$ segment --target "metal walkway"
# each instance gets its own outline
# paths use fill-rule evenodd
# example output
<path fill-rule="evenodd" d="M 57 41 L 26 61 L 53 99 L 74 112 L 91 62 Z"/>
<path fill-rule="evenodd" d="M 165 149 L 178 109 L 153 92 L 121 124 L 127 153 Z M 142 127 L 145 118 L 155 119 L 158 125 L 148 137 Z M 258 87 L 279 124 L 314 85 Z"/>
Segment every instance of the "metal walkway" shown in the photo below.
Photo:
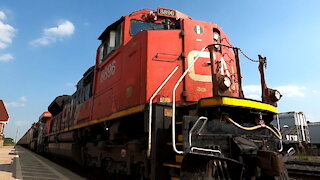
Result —
<path fill-rule="evenodd" d="M 16 163 L 16 178 L 18 179 L 29 180 L 54 180 L 58 179 L 65 180 L 80 180 L 85 179 L 75 174 L 69 170 L 62 167 L 37 154 L 34 153 L 22 147 L 16 145 L 15 149 L 18 156 L 15 163 Z"/>

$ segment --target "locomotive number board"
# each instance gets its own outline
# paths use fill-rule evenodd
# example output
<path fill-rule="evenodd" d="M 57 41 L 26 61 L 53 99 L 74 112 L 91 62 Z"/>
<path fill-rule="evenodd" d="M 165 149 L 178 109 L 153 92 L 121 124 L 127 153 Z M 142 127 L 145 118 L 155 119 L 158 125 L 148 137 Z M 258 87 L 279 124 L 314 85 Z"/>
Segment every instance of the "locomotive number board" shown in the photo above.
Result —
<path fill-rule="evenodd" d="M 158 15 L 161 16 L 172 17 L 176 17 L 176 11 L 174 10 L 163 8 L 158 8 Z"/>

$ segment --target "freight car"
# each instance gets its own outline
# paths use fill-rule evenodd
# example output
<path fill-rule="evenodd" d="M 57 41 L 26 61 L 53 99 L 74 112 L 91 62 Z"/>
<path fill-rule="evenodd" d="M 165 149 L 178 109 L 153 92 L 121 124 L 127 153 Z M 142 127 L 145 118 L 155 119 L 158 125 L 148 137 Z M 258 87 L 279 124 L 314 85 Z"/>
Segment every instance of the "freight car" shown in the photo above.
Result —
<path fill-rule="evenodd" d="M 306 118 L 305 114 L 302 112 L 297 112 L 293 111 L 291 112 L 287 112 L 279 113 L 279 115 L 278 115 L 280 123 L 282 136 L 284 137 L 284 141 L 283 141 L 286 147 L 285 149 L 290 149 L 288 148 L 293 147 L 298 150 L 303 150 L 309 146 L 310 144 L 310 138 L 309 129 Z"/>
<path fill-rule="evenodd" d="M 217 24 L 195 20 L 187 15 L 175 10 L 158 7 L 157 11 L 143 9 L 122 17 L 106 28 L 100 36 L 101 44 L 98 48 L 95 65 L 87 70 L 77 85 L 77 91 L 72 95 L 59 96 L 49 105 L 48 110 L 52 115 L 38 125 L 43 129 L 39 132 L 41 147 L 37 150 L 74 160 L 85 166 L 100 167 L 106 174 L 106 178 L 115 179 L 125 176 L 125 179 L 150 179 L 155 180 L 176 179 L 216 179 L 283 178 L 287 177 L 282 154 L 282 136 L 278 129 L 271 124 L 273 116 L 277 114 L 277 101 L 282 97 L 279 92 L 267 87 L 264 76 L 264 68 L 267 59 L 260 56 L 258 61 L 262 88 L 262 102 L 244 98 L 242 88 L 239 55 L 240 49 L 231 45 L 228 37 Z"/>
<path fill-rule="evenodd" d="M 43 152 L 43 151 L 45 147 L 45 142 L 47 142 L 47 141 L 43 135 L 48 134 L 47 132 L 43 132 L 47 129 L 50 129 L 44 126 L 50 124 L 45 122 L 47 121 L 48 119 L 49 121 L 52 116 L 50 112 L 44 112 L 39 118 L 38 122 L 37 123 L 33 123 L 31 127 L 22 137 L 17 143 L 18 144 L 31 149 L 31 150 L 36 151 L 40 153 Z"/>
<path fill-rule="evenodd" d="M 18 144 L 31 149 L 32 150 L 36 150 L 36 142 L 35 144 L 38 134 L 38 125 L 37 123 L 33 123 L 30 129 L 28 129 L 28 130 L 17 143 Z"/>
<path fill-rule="evenodd" d="M 320 122 L 308 122 L 308 124 L 310 135 L 310 141 L 311 143 L 314 147 L 319 149 L 320 147 Z"/>

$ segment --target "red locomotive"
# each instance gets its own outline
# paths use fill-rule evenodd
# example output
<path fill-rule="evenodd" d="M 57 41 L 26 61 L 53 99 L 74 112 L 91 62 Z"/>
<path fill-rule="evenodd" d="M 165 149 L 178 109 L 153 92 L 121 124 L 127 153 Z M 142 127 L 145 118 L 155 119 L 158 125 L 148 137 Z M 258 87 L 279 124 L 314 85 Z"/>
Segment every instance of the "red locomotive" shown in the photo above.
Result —
<path fill-rule="evenodd" d="M 242 90 L 239 57 L 239 48 L 232 46 L 228 37 L 217 24 L 195 20 L 179 11 L 159 7 L 157 11 L 143 9 L 122 17 L 106 28 L 99 38 L 102 44 L 98 47 L 95 65 L 87 70 L 77 85 L 77 91 L 71 96 L 65 95 L 57 97 L 49 106 L 48 110 L 52 116 L 47 113 L 41 116 L 38 125 L 34 125 L 38 132 L 33 138 L 37 145 L 32 145 L 33 150 L 64 157 L 78 162 L 84 166 L 101 167 L 107 174 L 106 178 L 114 179 L 125 176 L 129 179 L 216 179 L 234 179 L 287 177 L 283 157 L 278 151 L 282 150 L 282 138 L 279 130 L 270 124 L 277 112 L 276 103 L 282 95 L 277 91 L 266 87 L 263 70 L 266 59 L 259 56 L 259 66 L 262 88 L 262 102 L 245 99 Z M 30 144 L 22 138 L 19 144 Z"/>

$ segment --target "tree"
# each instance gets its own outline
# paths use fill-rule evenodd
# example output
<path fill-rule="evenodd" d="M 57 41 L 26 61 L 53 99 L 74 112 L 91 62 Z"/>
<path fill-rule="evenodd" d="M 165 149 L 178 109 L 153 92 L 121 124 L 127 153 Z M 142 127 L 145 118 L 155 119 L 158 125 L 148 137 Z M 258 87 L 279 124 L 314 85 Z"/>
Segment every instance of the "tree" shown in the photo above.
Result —
<path fill-rule="evenodd" d="M 8 145 L 6 146 L 10 145 L 14 145 L 15 144 L 13 140 L 13 138 L 7 137 L 5 138 L 4 139 L 4 145 Z"/>

